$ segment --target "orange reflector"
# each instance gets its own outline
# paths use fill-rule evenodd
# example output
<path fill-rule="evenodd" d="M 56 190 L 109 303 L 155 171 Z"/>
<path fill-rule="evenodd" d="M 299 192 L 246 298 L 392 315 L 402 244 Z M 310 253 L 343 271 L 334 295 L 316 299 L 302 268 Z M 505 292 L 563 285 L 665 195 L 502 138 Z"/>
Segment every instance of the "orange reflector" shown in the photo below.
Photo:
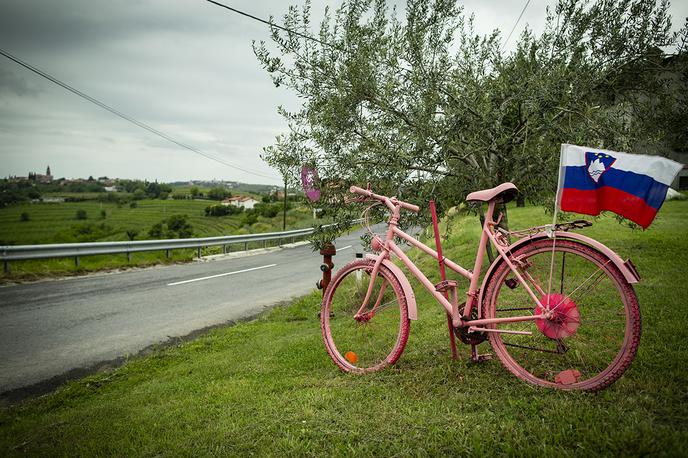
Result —
<path fill-rule="evenodd" d="M 568 369 L 570 370 L 565 370 L 558 373 L 555 377 L 555 382 L 559 384 L 568 385 L 575 383 L 577 383 L 580 378 L 580 371 L 573 369 Z"/>
<path fill-rule="evenodd" d="M 352 351 L 347 351 L 344 356 L 346 360 L 350 362 L 351 364 L 355 364 L 358 360 L 358 357 L 356 353 Z"/>

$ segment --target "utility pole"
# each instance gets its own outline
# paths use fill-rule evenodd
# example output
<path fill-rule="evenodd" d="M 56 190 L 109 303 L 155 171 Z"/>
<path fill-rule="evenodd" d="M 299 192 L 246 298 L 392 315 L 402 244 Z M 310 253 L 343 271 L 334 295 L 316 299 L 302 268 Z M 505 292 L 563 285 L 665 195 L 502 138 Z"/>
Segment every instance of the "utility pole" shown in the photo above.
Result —
<path fill-rule="evenodd" d="M 286 178 L 285 176 L 284 187 L 284 194 L 283 215 L 283 231 L 286 231 L 286 221 L 287 201 L 287 183 Z"/>

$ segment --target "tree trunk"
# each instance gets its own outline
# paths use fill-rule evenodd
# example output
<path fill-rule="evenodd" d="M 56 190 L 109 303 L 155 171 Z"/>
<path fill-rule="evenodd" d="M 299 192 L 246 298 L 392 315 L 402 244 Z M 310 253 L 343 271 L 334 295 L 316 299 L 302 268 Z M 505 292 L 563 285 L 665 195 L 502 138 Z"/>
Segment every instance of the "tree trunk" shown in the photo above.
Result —
<path fill-rule="evenodd" d="M 516 199 L 516 203 L 517 207 L 522 208 L 520 207 L 525 207 L 525 196 L 521 193 L 519 192 L 517 195 Z"/>

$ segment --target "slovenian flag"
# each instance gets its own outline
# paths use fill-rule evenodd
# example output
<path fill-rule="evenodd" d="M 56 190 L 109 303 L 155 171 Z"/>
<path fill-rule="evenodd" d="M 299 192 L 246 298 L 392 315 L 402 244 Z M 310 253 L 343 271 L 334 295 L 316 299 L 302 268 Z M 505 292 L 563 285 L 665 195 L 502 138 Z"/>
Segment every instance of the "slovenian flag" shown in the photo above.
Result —
<path fill-rule="evenodd" d="M 561 210 L 591 215 L 599 215 L 601 211 L 607 210 L 618 214 L 646 228 L 650 225 L 665 199 L 668 187 L 682 168 L 682 164 L 662 157 L 622 153 L 573 145 L 563 144 L 561 150 L 557 202 Z"/>

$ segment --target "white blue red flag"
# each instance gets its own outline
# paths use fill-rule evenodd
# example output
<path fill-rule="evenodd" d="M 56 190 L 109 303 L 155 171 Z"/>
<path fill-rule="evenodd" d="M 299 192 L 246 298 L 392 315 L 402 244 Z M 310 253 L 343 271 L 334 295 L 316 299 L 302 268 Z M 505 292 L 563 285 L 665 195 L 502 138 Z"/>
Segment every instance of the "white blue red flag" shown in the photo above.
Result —
<path fill-rule="evenodd" d="M 679 163 L 659 156 L 637 155 L 564 144 L 561 149 L 559 181 L 557 196 L 557 202 L 561 210 L 591 215 L 597 215 L 606 210 L 616 213 L 646 228 L 650 225 L 664 201 L 669 186 L 683 166 Z"/>

